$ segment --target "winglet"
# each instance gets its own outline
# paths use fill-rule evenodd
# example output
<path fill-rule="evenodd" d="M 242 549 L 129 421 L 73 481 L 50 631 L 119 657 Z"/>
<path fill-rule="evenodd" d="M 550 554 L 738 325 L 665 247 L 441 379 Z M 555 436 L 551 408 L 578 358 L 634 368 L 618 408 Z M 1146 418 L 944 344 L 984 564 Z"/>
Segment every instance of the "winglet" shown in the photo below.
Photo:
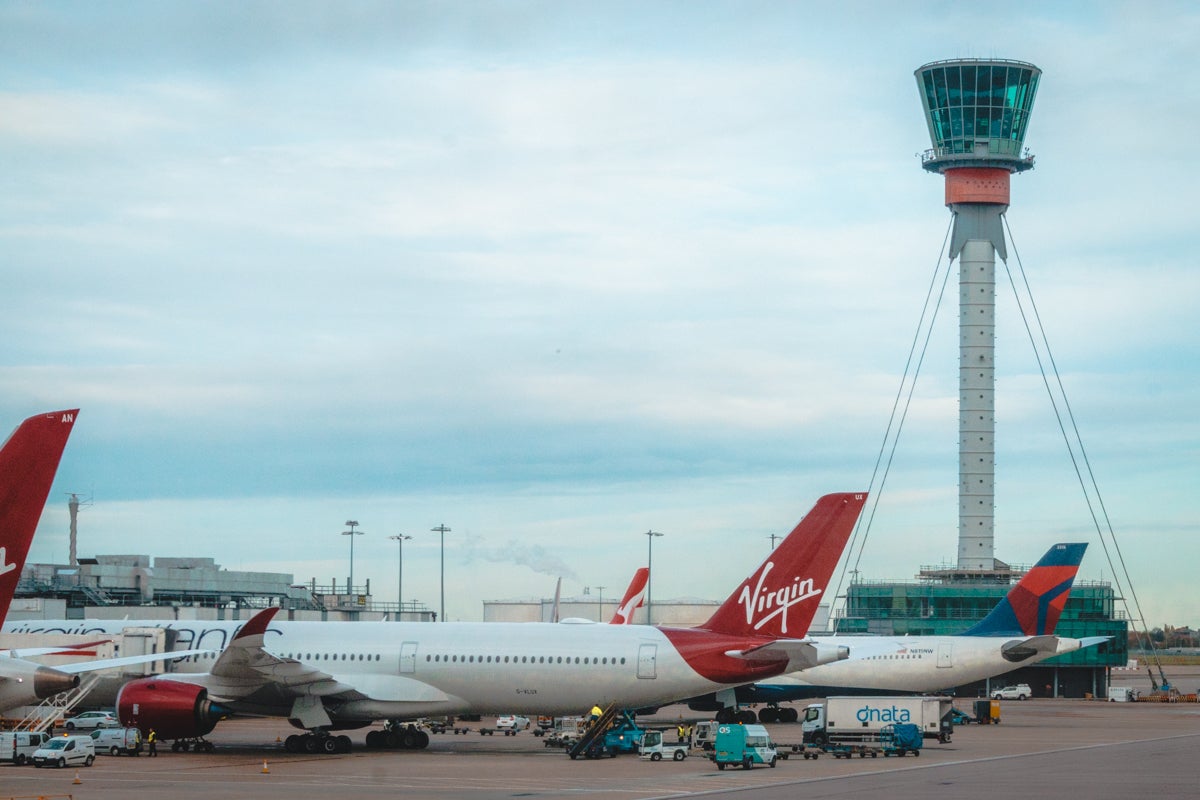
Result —
<path fill-rule="evenodd" d="M 713 632 L 780 638 L 802 637 L 806 634 L 831 576 L 866 500 L 866 493 L 839 493 L 824 496 L 767 558 L 729 597 L 711 618 L 700 627 Z"/>
<path fill-rule="evenodd" d="M 648 585 L 649 568 L 643 567 L 637 569 L 624 596 L 611 619 L 610 625 L 632 624 L 634 612 L 643 605 Z"/>
<path fill-rule="evenodd" d="M 1070 590 L 1087 547 L 1087 543 L 1060 543 L 1053 546 L 1024 576 L 983 620 L 960 635 L 971 636 L 992 636 L 1015 635 L 1037 636 L 1052 635 L 1069 596 Z"/>
<path fill-rule="evenodd" d="M 6 616 L 40 518 L 44 509 L 62 454 L 78 413 L 78 408 L 41 414 L 28 418 L 11 434 L 0 449 L 0 621 Z"/>
<path fill-rule="evenodd" d="M 254 636 L 262 636 L 266 631 L 267 627 L 275 615 L 280 611 L 280 607 L 270 607 L 256 613 L 242 626 L 231 640 L 231 646 L 235 643 L 244 644 L 241 640 Z"/>

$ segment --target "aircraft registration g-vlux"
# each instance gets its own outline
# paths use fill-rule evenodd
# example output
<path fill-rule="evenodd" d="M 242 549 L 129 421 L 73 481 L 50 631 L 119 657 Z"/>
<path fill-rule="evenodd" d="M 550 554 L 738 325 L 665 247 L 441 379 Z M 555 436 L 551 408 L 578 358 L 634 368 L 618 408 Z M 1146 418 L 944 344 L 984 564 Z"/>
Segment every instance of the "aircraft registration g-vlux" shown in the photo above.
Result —
<path fill-rule="evenodd" d="M 282 717 L 314 734 L 289 740 L 288 746 L 313 752 L 339 752 L 349 748 L 348 737 L 327 735 L 330 730 L 356 728 L 386 720 L 386 732 L 373 731 L 377 744 L 381 734 L 389 746 L 426 747 L 429 735 L 405 722 L 424 716 L 465 713 L 576 713 L 591 706 L 652 707 L 848 656 L 845 646 L 825 647 L 803 636 L 865 501 L 863 492 L 823 496 L 799 524 L 701 627 L 685 629 L 637 625 L 529 623 L 426 623 L 276 622 L 274 608 L 258 613 L 242 626 L 215 660 L 184 658 L 170 674 L 130 681 L 118 692 L 117 707 L 122 724 L 155 730 L 162 739 L 198 738 L 212 730 L 219 718 L 232 713 Z M 15 631 L 60 630 L 88 635 L 119 632 L 124 625 L 172 627 L 161 621 L 95 621 L 26 622 L 8 628 Z M 239 623 L 203 623 L 204 629 L 236 630 Z"/>
<path fill-rule="evenodd" d="M 764 722 L 795 721 L 796 708 L 778 708 L 779 702 L 837 695 L 905 694 L 935 692 L 1007 673 L 1015 668 L 1103 642 L 1110 637 L 1067 638 L 1053 635 L 1086 549 L 1086 543 L 1056 543 L 981 622 L 958 635 L 928 636 L 845 636 L 815 637 L 819 642 L 850 647 L 849 659 L 815 667 L 800 673 L 783 675 L 734 689 L 738 704 L 767 703 L 758 715 Z M 735 711 L 711 696 L 688 701 L 694 710 L 718 710 L 718 719 L 735 720 Z"/>
<path fill-rule="evenodd" d="M 78 414 L 78 408 L 40 414 L 25 420 L 0 447 L 0 621 L 6 616 L 62 455 Z M 161 655 L 142 655 L 50 667 L 27 660 L 31 657 L 54 654 L 67 655 L 87 655 L 85 649 L 104 642 L 88 642 L 76 645 L 0 650 L 0 712 L 35 703 L 79 685 L 78 673 L 163 660 Z"/>

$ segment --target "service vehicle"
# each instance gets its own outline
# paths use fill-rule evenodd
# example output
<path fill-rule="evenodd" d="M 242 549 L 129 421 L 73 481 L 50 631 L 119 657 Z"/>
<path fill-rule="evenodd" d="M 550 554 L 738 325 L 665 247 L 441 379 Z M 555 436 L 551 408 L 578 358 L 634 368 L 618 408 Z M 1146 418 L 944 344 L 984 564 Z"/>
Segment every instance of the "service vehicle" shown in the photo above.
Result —
<path fill-rule="evenodd" d="M 16 731 L 5 731 L 0 733 L 0 762 L 10 762 L 20 766 L 29 762 L 36 751 L 42 747 L 50 739 L 50 735 L 44 732 Z"/>
<path fill-rule="evenodd" d="M 122 725 L 114 713 L 110 711 L 86 711 L 64 721 L 63 725 L 68 731 L 81 730 L 87 730 L 99 728 L 116 728 Z"/>
<path fill-rule="evenodd" d="M 95 759 L 95 750 L 93 741 L 89 735 L 66 735 L 52 738 L 42 747 L 35 751 L 31 759 L 35 767 L 51 766 L 60 767 L 84 765 L 83 766 L 91 767 Z"/>
<path fill-rule="evenodd" d="M 1130 687 L 1124 686 L 1109 686 L 1107 693 L 1107 700 L 1111 702 L 1128 702 L 1137 700 L 1137 694 L 1135 690 Z"/>
<path fill-rule="evenodd" d="M 712 750 L 716 731 L 720 724 L 714 720 L 707 720 L 694 723 L 690 737 L 690 743 L 693 748 L 702 750 L 707 752 Z"/>
<path fill-rule="evenodd" d="M 850 741 L 854 739 L 875 740 L 883 726 L 898 723 L 917 724 L 925 738 L 935 738 L 944 743 L 950 742 L 953 729 L 951 698 L 941 696 L 904 696 L 866 697 L 848 696 L 829 698 L 807 706 L 802 717 L 802 737 L 805 744 L 822 746 L 835 737 L 842 741 Z"/>
<path fill-rule="evenodd" d="M 759 724 L 720 724 L 717 729 L 713 750 L 710 756 L 720 771 L 731 765 L 739 765 L 744 769 L 751 769 L 754 764 L 765 764 L 774 769 L 779 756 L 766 728 Z"/>
<path fill-rule="evenodd" d="M 136 756 L 140 754 L 143 744 L 141 732 L 137 727 L 122 727 L 120 728 L 106 728 L 93 730 L 91 736 L 97 753 L 105 753 L 115 756 L 124 754 Z"/>
<path fill-rule="evenodd" d="M 688 756 L 690 747 L 688 742 L 668 743 L 664 741 L 664 732 L 660 730 L 647 730 L 643 732 L 639 747 L 639 753 L 641 758 L 653 761 L 660 761 L 666 759 L 677 761 L 682 761 Z"/>
<path fill-rule="evenodd" d="M 1032 694 L 1029 684 L 1015 684 L 991 691 L 991 699 L 1009 699 L 1024 700 L 1030 698 Z"/>

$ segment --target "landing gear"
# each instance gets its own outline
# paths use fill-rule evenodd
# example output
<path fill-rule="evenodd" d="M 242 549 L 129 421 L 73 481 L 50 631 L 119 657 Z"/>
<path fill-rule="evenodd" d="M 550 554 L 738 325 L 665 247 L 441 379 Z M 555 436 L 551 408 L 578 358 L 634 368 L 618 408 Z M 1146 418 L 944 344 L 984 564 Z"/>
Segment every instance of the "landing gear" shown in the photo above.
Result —
<path fill-rule="evenodd" d="M 736 723 L 749 724 L 756 722 L 756 715 L 754 711 L 749 709 L 739 710 L 727 707 L 721 709 L 716 712 L 715 717 L 716 721 L 723 724 L 734 724 Z"/>
<path fill-rule="evenodd" d="M 289 735 L 285 740 L 284 745 L 285 751 L 293 753 L 330 754 L 348 753 L 351 749 L 351 741 L 349 737 L 344 735 L 331 735 L 326 731 L 318 730 L 301 735 L 297 734 Z"/>
<path fill-rule="evenodd" d="M 389 721 L 382 730 L 371 730 L 366 737 L 366 744 L 368 748 L 391 749 L 424 749 L 429 746 L 430 738 L 428 732 L 411 723 L 400 723 L 393 721 Z"/>
<path fill-rule="evenodd" d="M 199 752 L 212 753 L 215 749 L 213 743 L 206 740 L 201 737 L 194 738 L 184 738 L 174 740 L 171 745 L 172 752 L 186 752 L 190 750 L 199 753 Z"/>
<path fill-rule="evenodd" d="M 761 709 L 758 713 L 758 719 L 762 724 L 779 723 L 789 723 L 798 721 L 798 711 L 794 707 L 782 708 L 778 706 L 768 706 Z"/>

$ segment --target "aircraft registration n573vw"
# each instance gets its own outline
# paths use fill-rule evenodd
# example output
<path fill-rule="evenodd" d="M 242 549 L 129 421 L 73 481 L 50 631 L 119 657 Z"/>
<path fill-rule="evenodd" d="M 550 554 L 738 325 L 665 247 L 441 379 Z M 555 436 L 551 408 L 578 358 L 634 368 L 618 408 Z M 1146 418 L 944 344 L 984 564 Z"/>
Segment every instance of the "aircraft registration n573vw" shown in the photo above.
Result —
<path fill-rule="evenodd" d="M 169 674 L 132 681 L 120 689 L 117 705 L 122 724 L 155 729 L 161 739 L 201 737 L 223 716 L 236 713 L 287 717 L 294 725 L 312 732 L 303 745 L 311 751 L 338 752 L 350 746 L 346 736 L 328 737 L 330 730 L 363 727 L 381 719 L 411 747 L 425 747 L 429 736 L 403 723 L 423 716 L 466 713 L 575 713 L 592 706 L 616 703 L 625 708 L 653 707 L 847 657 L 847 647 L 827 647 L 805 636 L 819 600 L 866 500 L 864 492 L 825 495 L 783 541 L 702 626 L 688 629 L 631 625 L 581 625 L 542 623 L 420 623 L 276 622 L 272 608 L 246 621 L 215 660 L 186 658 Z M 166 626 L 162 621 L 64 623 L 73 633 L 118 633 L 123 626 Z M 238 623 L 210 623 L 204 629 L 231 626 Z M 42 631 L 59 623 L 37 622 Z M 14 629 L 34 632 L 31 622 Z"/>

